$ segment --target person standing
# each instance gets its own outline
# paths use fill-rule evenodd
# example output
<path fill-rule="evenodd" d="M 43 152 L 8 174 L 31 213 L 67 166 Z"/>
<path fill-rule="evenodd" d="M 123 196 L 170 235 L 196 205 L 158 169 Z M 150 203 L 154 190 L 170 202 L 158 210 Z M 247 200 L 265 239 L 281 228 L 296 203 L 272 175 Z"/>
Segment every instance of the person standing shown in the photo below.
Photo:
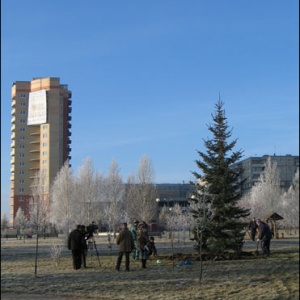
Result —
<path fill-rule="evenodd" d="M 138 260 L 139 258 L 139 251 L 137 245 L 137 234 L 139 222 L 138 220 L 135 220 L 132 227 L 131 228 L 131 232 L 133 237 L 134 243 L 134 249 L 132 253 L 132 257 L 134 260 Z"/>
<path fill-rule="evenodd" d="M 269 226 L 264 222 L 259 219 L 256 220 L 256 221 L 258 228 L 258 237 L 257 242 L 261 242 L 261 246 L 263 254 L 267 256 L 270 256 L 270 241 L 272 237 L 272 235 Z"/>
<path fill-rule="evenodd" d="M 81 225 L 80 230 L 81 230 L 82 238 L 82 257 L 83 267 L 86 268 L 87 268 L 86 262 L 87 250 L 87 241 L 86 243 L 87 237 L 87 233 L 85 229 L 85 225 Z"/>
<path fill-rule="evenodd" d="M 250 236 L 253 242 L 254 240 L 255 242 L 255 237 L 257 229 L 256 219 L 254 216 L 253 218 L 250 222 L 248 226 L 248 228 L 250 232 Z"/>
<path fill-rule="evenodd" d="M 147 244 L 149 239 L 148 236 L 147 224 L 144 222 L 143 222 L 139 224 L 137 234 L 137 246 L 141 254 L 142 268 L 146 268 L 146 264 L 148 257 L 148 251 Z"/>
<path fill-rule="evenodd" d="M 69 234 L 68 241 L 68 249 L 72 251 L 73 267 L 76 271 L 77 270 L 81 268 L 82 260 L 82 252 L 83 248 L 82 244 L 82 240 L 81 225 L 77 225 L 76 229 L 75 229 Z"/>
<path fill-rule="evenodd" d="M 134 242 L 132 234 L 129 230 L 125 221 L 124 223 L 122 223 L 121 231 L 120 231 L 116 241 L 117 245 L 119 245 L 119 250 L 116 268 L 117 271 L 120 271 L 120 268 L 122 260 L 123 255 L 125 254 L 125 265 L 126 271 L 129 271 L 130 261 L 130 254 L 131 252 L 134 248 Z"/>

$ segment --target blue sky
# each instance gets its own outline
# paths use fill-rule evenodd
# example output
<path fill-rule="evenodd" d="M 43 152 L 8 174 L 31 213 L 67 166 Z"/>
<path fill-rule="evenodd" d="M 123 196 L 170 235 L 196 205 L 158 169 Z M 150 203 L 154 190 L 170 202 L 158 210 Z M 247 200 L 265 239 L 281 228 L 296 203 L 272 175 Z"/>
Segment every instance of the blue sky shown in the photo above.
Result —
<path fill-rule="evenodd" d="M 46 1 L 32 0 L 1 0 L 1 211 L 8 214 L 9 209 L 11 112 L 11 84 L 15 81 L 30 81 L 34 77 L 60 77 L 63 84 L 67 84 L 72 93 L 72 166 L 75 173 L 87 156 L 93 159 L 95 169 L 106 175 L 113 159 L 117 161 L 125 182 L 128 175 L 137 171 L 140 158 L 145 155 L 152 159 L 156 183 L 179 183 L 193 179 L 191 172 L 198 171 L 195 162 L 198 157 L 196 150 L 205 151 L 203 140 L 210 136 L 207 128 L 220 94 L 224 103 L 229 125 L 233 130 L 232 139 L 238 138 L 236 149 L 244 149 L 244 158 L 268 154 L 299 155 L 299 5 L 297 0 L 278 1 L 274 0 L 259 1 L 223 0 L 203 1 L 155 0 L 151 1 L 131 0 Z"/>

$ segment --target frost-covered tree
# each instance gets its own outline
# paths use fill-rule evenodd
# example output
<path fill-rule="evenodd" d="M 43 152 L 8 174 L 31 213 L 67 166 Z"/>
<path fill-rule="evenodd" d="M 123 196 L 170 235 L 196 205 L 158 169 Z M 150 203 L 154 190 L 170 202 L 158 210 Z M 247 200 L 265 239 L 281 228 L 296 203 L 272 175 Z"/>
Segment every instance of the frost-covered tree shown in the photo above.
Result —
<path fill-rule="evenodd" d="M 67 234 L 74 228 L 75 224 L 75 217 L 74 219 L 76 203 L 75 205 L 74 201 L 78 199 L 74 195 L 74 177 L 70 166 L 68 161 L 66 161 L 62 168 L 61 168 L 54 181 L 51 190 L 51 221 L 56 224 L 59 229 L 63 230 L 63 232 Z"/>
<path fill-rule="evenodd" d="M 132 218 L 142 220 L 148 223 L 155 218 L 156 214 L 157 204 L 155 200 L 157 197 L 157 193 L 156 188 L 154 182 L 154 172 L 150 158 L 146 156 L 144 156 L 140 159 L 138 172 L 136 176 L 131 175 L 127 183 L 126 194 L 126 203 L 125 205 L 127 214 L 130 210 Z"/>
<path fill-rule="evenodd" d="M 270 157 L 266 161 L 263 172 L 261 173 L 257 183 L 252 187 L 251 192 L 251 207 L 252 215 L 259 217 L 263 216 L 270 213 L 277 212 L 278 208 L 280 211 L 280 201 L 282 194 L 282 190 L 280 187 L 280 176 L 276 161 L 273 164 Z"/>
<path fill-rule="evenodd" d="M 96 220 L 98 220 L 99 214 L 99 183 L 98 181 L 99 177 L 95 173 L 94 166 L 91 158 L 87 158 L 79 169 L 77 175 L 75 179 L 75 185 L 74 189 L 75 193 L 75 199 L 74 203 L 76 212 L 74 217 L 77 224 L 87 224 L 87 225 Z"/>
<path fill-rule="evenodd" d="M 121 222 L 127 222 L 127 220 L 124 220 L 123 197 L 124 186 L 122 180 L 117 162 L 113 160 L 110 167 L 107 178 L 105 180 L 104 192 L 105 202 L 105 206 L 104 213 L 106 224 L 108 225 L 108 229 L 109 233 L 113 233 L 114 238 L 120 227 Z"/>
<path fill-rule="evenodd" d="M 298 168 L 297 172 L 294 177 L 293 182 L 289 189 L 288 190 L 282 197 L 282 216 L 285 218 L 281 221 L 285 228 L 291 232 L 292 228 L 293 229 L 299 228 L 299 170 Z"/>
<path fill-rule="evenodd" d="M 213 137 L 203 141 L 207 152 L 198 151 L 200 159 L 196 160 L 197 166 L 202 172 L 192 172 L 196 180 L 190 183 L 194 186 L 194 197 L 190 197 L 190 202 L 197 202 L 199 195 L 204 198 L 202 202 L 212 215 L 209 224 L 202 224 L 206 229 L 208 237 L 207 246 L 209 252 L 220 254 L 230 250 L 239 253 L 242 249 L 244 241 L 244 228 L 246 224 L 241 220 L 249 214 L 248 210 L 239 207 L 238 203 L 242 196 L 241 187 L 241 177 L 243 170 L 238 169 L 234 166 L 242 156 L 242 151 L 234 151 L 237 140 L 228 141 L 232 134 L 232 130 L 228 130 L 228 124 L 223 107 L 224 103 L 220 99 L 215 106 L 216 110 L 212 117 L 213 123 L 208 126 L 209 131 L 212 133 Z M 200 220 L 203 218 L 202 209 L 193 211 L 193 217 Z M 201 185 L 200 182 L 205 182 L 205 185 Z M 194 232 L 198 231 L 196 227 Z M 199 235 L 194 238 L 198 239 Z M 200 222 L 195 223 L 200 224 Z"/>
<path fill-rule="evenodd" d="M 21 207 L 20 207 L 17 212 L 14 221 L 14 226 L 21 235 L 23 235 L 24 239 L 24 243 L 25 241 L 25 234 L 24 229 L 28 227 L 29 223 L 27 216 L 25 216 L 24 212 Z"/>

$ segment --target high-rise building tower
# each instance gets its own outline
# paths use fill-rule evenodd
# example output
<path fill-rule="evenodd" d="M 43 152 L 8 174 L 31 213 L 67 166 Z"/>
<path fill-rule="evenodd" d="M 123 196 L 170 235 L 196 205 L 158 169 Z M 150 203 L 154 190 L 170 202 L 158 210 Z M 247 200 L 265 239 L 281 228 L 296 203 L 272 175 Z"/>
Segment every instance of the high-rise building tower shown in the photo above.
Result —
<path fill-rule="evenodd" d="M 28 212 L 28 201 L 31 197 L 32 193 L 31 185 L 38 172 L 43 170 L 43 184 L 44 194 L 49 197 L 51 185 L 58 172 L 68 158 L 70 160 L 71 142 L 70 138 L 71 118 L 71 92 L 66 84 L 60 84 L 60 78 L 33 78 L 33 81 L 17 81 L 12 84 L 12 117 L 11 121 L 12 125 L 11 129 L 12 133 L 11 138 L 11 174 L 10 215 L 14 218 L 19 208 L 23 209 L 25 216 Z"/>

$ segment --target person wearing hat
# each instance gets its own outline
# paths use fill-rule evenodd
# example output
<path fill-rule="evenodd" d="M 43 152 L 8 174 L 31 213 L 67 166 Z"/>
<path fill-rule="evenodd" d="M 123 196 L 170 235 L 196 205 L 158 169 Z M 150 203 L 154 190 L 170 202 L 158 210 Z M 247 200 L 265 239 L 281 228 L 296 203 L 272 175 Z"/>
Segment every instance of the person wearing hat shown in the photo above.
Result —
<path fill-rule="evenodd" d="M 270 256 L 270 241 L 272 237 L 272 235 L 269 226 L 264 222 L 257 218 L 256 223 L 258 227 L 258 237 L 257 242 L 261 242 L 261 247 L 262 251 L 265 256 Z"/>
<path fill-rule="evenodd" d="M 77 225 L 75 229 L 69 234 L 68 241 L 68 249 L 72 251 L 73 267 L 76 271 L 77 270 L 81 268 L 82 260 L 82 252 L 83 248 L 82 243 L 82 238 L 81 225 Z"/>
<path fill-rule="evenodd" d="M 126 271 L 129 271 L 130 259 L 130 253 L 134 248 L 134 243 L 133 238 L 131 233 L 128 229 L 127 224 L 125 221 L 122 225 L 121 231 L 120 231 L 116 241 L 117 245 L 119 245 L 119 250 L 116 268 L 117 271 L 120 271 L 120 268 L 122 260 L 123 255 L 125 254 L 125 263 Z"/>
<path fill-rule="evenodd" d="M 138 260 L 139 258 L 139 250 L 137 246 L 137 233 L 139 222 L 138 220 L 135 220 L 132 227 L 131 227 L 130 231 L 131 231 L 134 242 L 134 250 L 132 252 L 132 257 L 134 260 Z"/>

